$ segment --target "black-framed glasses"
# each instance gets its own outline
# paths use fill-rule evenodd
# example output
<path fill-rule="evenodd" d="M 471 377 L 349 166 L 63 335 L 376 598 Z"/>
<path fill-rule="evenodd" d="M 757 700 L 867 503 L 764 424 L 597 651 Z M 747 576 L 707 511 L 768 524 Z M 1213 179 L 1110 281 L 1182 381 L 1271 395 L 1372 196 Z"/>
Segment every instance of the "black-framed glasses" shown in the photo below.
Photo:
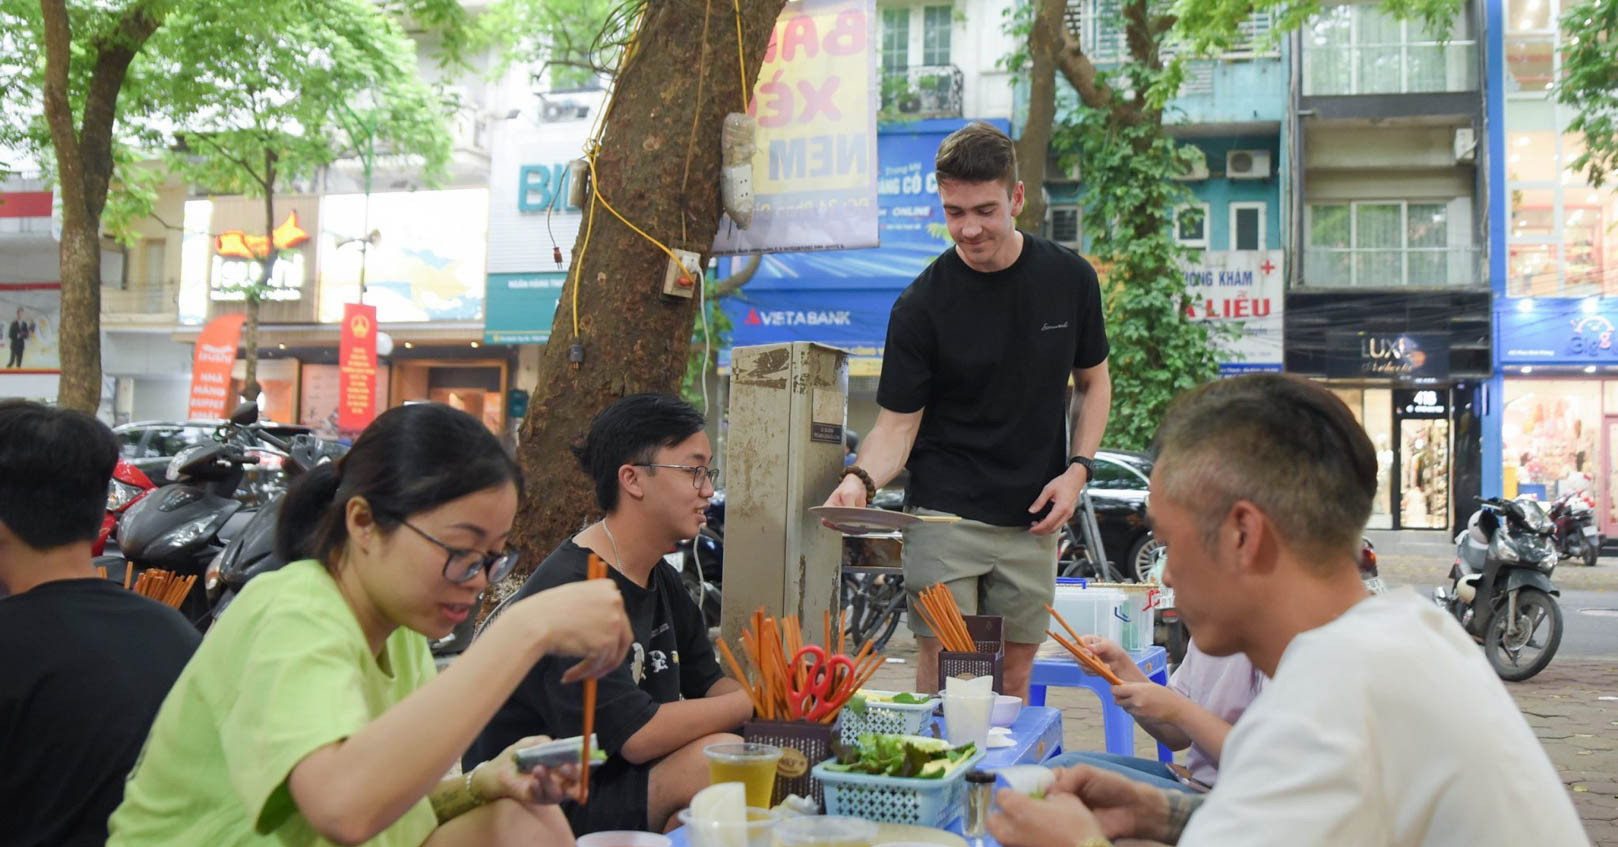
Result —
<path fill-rule="evenodd" d="M 708 482 L 709 486 L 717 488 L 720 473 L 719 469 L 702 466 L 694 466 L 674 464 L 650 463 L 633 463 L 637 466 L 642 467 L 684 470 L 691 473 L 694 488 L 701 491 L 704 479 Z"/>
<path fill-rule="evenodd" d="M 486 572 L 489 583 L 494 583 L 504 578 L 515 568 L 518 556 L 516 551 L 505 551 L 498 553 L 486 553 L 482 551 L 452 547 L 407 522 L 401 519 L 400 523 L 434 544 L 444 549 L 448 553 L 442 575 L 449 581 L 459 584 L 472 580 L 480 570 Z"/>

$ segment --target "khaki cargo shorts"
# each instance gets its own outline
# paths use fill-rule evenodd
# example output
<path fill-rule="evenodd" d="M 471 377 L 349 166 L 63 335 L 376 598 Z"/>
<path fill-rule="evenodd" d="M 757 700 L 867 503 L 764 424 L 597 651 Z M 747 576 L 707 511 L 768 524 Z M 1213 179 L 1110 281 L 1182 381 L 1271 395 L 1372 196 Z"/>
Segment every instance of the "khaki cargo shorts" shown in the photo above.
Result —
<path fill-rule="evenodd" d="M 962 613 L 1002 615 L 1005 640 L 1027 644 L 1042 644 L 1050 619 L 1044 607 L 1053 601 L 1056 574 L 1057 534 L 1032 535 L 1023 527 L 1002 527 L 964 519 L 953 523 L 919 523 L 904 530 L 902 559 L 909 606 L 908 622 L 914 634 L 931 638 L 933 634 L 917 613 L 919 592 L 938 582 L 947 585 Z M 946 513 L 912 506 L 908 511 L 920 515 L 941 515 Z"/>

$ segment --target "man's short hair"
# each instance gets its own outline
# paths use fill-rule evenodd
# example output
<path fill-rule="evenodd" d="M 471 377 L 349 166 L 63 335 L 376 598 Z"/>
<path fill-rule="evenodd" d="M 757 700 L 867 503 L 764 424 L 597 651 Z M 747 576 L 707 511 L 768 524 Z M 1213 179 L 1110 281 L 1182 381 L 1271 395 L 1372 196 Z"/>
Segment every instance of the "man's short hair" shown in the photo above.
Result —
<path fill-rule="evenodd" d="M 591 477 L 598 505 L 609 514 L 617 508 L 619 500 L 618 470 L 622 465 L 653 461 L 657 449 L 676 445 L 704 429 L 707 423 L 702 414 L 690 404 L 678 397 L 655 393 L 642 393 L 623 397 L 598 413 L 592 421 L 585 441 L 572 449 L 583 470 Z"/>
<path fill-rule="evenodd" d="M 1219 526 L 1237 501 L 1251 501 L 1274 523 L 1286 546 L 1303 555 L 1327 558 L 1357 549 L 1376 491 L 1377 464 L 1373 445 L 1344 403 L 1334 393 L 1304 378 L 1278 374 L 1257 374 L 1209 382 L 1181 396 L 1171 407 L 1158 432 L 1157 492 L 1192 512 L 1202 531 L 1204 544 L 1211 547 Z"/>
<path fill-rule="evenodd" d="M 119 455 L 117 440 L 105 425 L 85 413 L 21 400 L 0 401 L 0 522 L 31 548 L 42 551 L 96 538 L 105 511 L 108 484 Z"/>
<path fill-rule="evenodd" d="M 941 144 L 936 154 L 935 167 L 937 179 L 976 183 L 1001 181 L 1010 195 L 1019 177 L 1014 144 L 1008 135 L 987 122 L 975 121 L 948 135 Z"/>

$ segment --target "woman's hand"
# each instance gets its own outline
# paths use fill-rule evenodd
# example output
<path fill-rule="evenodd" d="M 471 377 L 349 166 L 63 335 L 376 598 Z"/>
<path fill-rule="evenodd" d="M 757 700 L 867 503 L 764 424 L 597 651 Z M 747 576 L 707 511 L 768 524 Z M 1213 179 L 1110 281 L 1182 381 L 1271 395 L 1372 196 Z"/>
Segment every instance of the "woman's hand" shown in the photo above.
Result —
<path fill-rule="evenodd" d="M 568 683 L 602 676 L 621 665 L 634 637 L 624 610 L 622 597 L 613 579 L 597 579 L 570 583 L 540 592 L 519 602 L 497 620 L 497 624 L 510 618 L 526 626 L 530 636 L 537 639 L 545 655 L 576 657 L 581 660 L 563 674 L 562 681 Z"/>
<path fill-rule="evenodd" d="M 527 805 L 553 805 L 567 799 L 578 799 L 582 769 L 576 763 L 554 768 L 540 767 L 529 773 L 520 772 L 517 768 L 514 755 L 516 751 L 550 741 L 549 736 L 534 736 L 519 740 L 492 759 L 479 765 L 473 770 L 472 789 L 476 796 L 486 802 L 506 797 Z"/>
<path fill-rule="evenodd" d="M 1111 689 L 1116 704 L 1137 719 L 1170 724 L 1179 726 L 1183 719 L 1183 710 L 1191 701 L 1168 687 L 1149 682 L 1127 682 Z"/>

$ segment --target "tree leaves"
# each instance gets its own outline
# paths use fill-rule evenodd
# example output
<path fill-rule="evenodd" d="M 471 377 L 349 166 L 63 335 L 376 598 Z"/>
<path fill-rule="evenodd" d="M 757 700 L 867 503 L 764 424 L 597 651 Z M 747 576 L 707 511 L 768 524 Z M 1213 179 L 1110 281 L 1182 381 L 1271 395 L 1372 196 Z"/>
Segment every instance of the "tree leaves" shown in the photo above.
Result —
<path fill-rule="evenodd" d="M 1576 112 L 1567 129 L 1584 135 L 1585 150 L 1572 164 L 1573 170 L 1582 171 L 1590 185 L 1598 187 L 1604 184 L 1618 167 L 1618 0 L 1587 0 L 1570 8 L 1563 16 L 1561 41 L 1563 77 L 1556 87 L 1556 99 Z"/>

